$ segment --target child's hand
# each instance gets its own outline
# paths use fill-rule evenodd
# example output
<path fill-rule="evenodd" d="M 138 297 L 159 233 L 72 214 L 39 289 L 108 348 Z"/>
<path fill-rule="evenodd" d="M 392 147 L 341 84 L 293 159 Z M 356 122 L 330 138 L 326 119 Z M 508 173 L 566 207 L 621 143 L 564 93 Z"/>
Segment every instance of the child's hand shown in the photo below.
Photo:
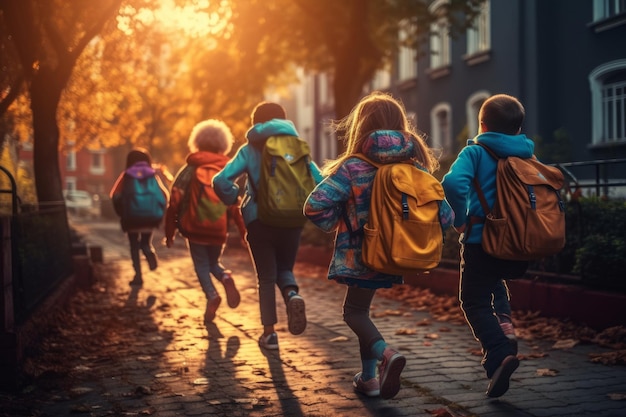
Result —
<path fill-rule="evenodd" d="M 464 223 L 463 225 L 456 227 L 453 228 L 460 234 L 463 233 L 466 227 L 466 226 Z"/>

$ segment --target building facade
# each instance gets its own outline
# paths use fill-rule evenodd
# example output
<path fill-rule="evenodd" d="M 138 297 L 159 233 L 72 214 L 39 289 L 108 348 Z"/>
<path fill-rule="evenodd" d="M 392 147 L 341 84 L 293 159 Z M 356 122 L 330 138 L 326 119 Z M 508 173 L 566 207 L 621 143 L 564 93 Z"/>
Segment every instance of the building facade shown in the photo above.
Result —
<path fill-rule="evenodd" d="M 420 131 L 424 132 L 430 145 L 441 150 L 443 162 L 452 160 L 469 139 L 477 134 L 479 109 L 484 100 L 492 94 L 504 93 L 517 96 L 527 109 L 523 132 L 536 141 L 538 154 L 544 161 L 554 163 L 585 163 L 590 161 L 626 158 L 626 9 L 626 2 L 622 0 L 486 0 L 472 28 L 457 38 L 450 36 L 447 20 L 443 17 L 431 26 L 430 42 L 419 51 L 404 47 L 399 49 L 395 61 L 389 70 L 379 72 L 367 89 L 388 91 L 401 99 Z M 328 105 L 321 100 L 320 80 L 326 75 L 316 75 L 317 93 L 315 141 L 322 144 L 330 142 L 324 131 L 328 118 Z M 590 164 L 571 168 L 576 178 L 584 182 L 596 175 L 597 166 Z M 626 181 L 626 163 L 603 166 L 611 172 L 604 174 Z M 447 4 L 449 0 L 435 0 L 429 5 L 433 13 Z M 318 160 L 333 156 L 327 148 L 319 145 Z"/>

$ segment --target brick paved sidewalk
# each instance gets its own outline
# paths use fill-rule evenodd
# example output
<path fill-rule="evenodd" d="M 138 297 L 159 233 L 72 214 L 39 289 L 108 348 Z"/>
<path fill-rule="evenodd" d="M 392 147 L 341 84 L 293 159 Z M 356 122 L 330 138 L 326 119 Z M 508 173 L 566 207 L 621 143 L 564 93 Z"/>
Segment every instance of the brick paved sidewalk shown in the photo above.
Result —
<path fill-rule="evenodd" d="M 388 342 L 407 356 L 407 365 L 402 375 L 402 390 L 393 400 L 362 397 L 353 391 L 352 378 L 360 369 L 357 340 L 342 320 L 341 311 L 344 287 L 326 280 L 325 267 L 305 264 L 298 265 L 296 272 L 307 307 L 308 327 L 302 335 L 294 336 L 287 331 L 284 303 L 278 303 L 280 351 L 262 351 L 256 344 L 261 331 L 255 277 L 247 252 L 239 248 L 227 249 L 222 260 L 232 271 L 243 300 L 238 308 L 230 309 L 224 301 L 218 311 L 214 326 L 207 328 L 202 324 L 204 300 L 190 260 L 182 246 L 170 250 L 158 246 L 160 261 L 158 270 L 144 273 L 144 288 L 132 291 L 128 284 L 133 274 L 123 234 L 112 243 L 108 235 L 111 224 L 81 224 L 89 244 L 103 246 L 105 263 L 94 267 L 99 275 L 112 275 L 109 281 L 101 280 L 91 294 L 80 297 L 77 301 L 103 321 L 84 325 L 93 329 L 73 330 L 88 337 L 108 324 L 115 325 L 118 330 L 100 341 L 102 348 L 68 360 L 65 373 L 52 379 L 52 386 L 31 386 L 31 395 L 37 398 L 22 415 L 64 416 L 68 415 L 117 416 L 149 415 L 162 416 L 430 416 L 445 412 L 450 416 L 626 416 L 626 402 L 613 399 L 626 395 L 626 369 L 590 363 L 587 358 L 588 353 L 604 351 L 596 346 L 577 346 L 573 349 L 555 350 L 545 345 L 532 346 L 520 340 L 520 354 L 526 357 L 513 377 L 510 391 L 497 401 L 484 396 L 487 383 L 476 351 L 479 347 L 472 337 L 467 326 L 434 321 L 428 313 L 412 310 L 396 301 L 376 296 L 372 310 L 377 324 Z M 22 402 L 29 397 L 27 392 L 21 396 Z"/>

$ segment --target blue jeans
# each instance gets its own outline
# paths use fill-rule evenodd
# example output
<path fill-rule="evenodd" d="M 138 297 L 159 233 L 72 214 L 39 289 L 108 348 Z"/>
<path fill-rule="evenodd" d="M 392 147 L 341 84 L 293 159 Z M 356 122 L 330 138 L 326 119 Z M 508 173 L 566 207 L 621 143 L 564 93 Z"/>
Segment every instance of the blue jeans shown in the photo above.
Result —
<path fill-rule="evenodd" d="M 202 289 L 207 299 L 212 299 L 218 294 L 212 282 L 211 273 L 220 283 L 225 269 L 220 260 L 223 251 L 224 245 L 209 245 L 188 241 L 189 250 L 193 263 L 196 274 Z"/>
<path fill-rule="evenodd" d="M 298 251 L 302 228 L 280 228 L 264 225 L 258 219 L 247 225 L 247 239 L 251 256 L 255 266 L 258 282 L 259 297 L 261 321 L 264 326 L 270 326 L 277 323 L 276 302 L 276 286 L 284 295 L 284 290 L 289 287 L 294 287 L 295 292 L 299 290 L 293 273 L 293 269 Z"/>
<path fill-rule="evenodd" d="M 480 244 L 463 244 L 461 248 L 461 274 L 459 298 L 463 312 L 475 338 L 480 342 L 484 355 L 482 364 L 489 379 L 507 355 L 516 355 L 515 350 L 503 332 L 499 324 L 498 315 L 510 315 L 511 311 L 508 293 L 504 280 L 521 277 L 525 272 L 528 266 L 528 262 L 497 259 L 485 253 Z"/>

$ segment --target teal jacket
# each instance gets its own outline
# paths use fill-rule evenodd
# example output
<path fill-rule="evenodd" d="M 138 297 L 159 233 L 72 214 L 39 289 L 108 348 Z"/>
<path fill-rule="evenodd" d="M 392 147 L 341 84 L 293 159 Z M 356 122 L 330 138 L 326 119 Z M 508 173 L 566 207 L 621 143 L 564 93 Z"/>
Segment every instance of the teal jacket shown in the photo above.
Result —
<path fill-rule="evenodd" d="M 524 158 L 532 157 L 534 152 L 534 142 L 524 135 L 508 135 L 492 132 L 486 132 L 468 141 L 468 146 L 462 149 L 449 171 L 443 178 L 442 184 L 448 201 L 455 213 L 454 227 L 458 227 L 465 224 L 467 233 L 470 216 L 484 217 L 485 215 L 472 182 L 476 176 L 489 206 L 492 207 L 495 201 L 496 193 L 496 175 L 497 161 L 491 157 L 485 149 L 475 145 L 474 141 L 484 143 L 500 157 L 513 156 Z M 481 243 L 483 227 L 482 223 L 472 225 L 469 235 L 465 233 L 461 240 L 465 243 Z"/>
<path fill-rule="evenodd" d="M 256 124 L 250 128 L 246 134 L 247 141 L 219 173 L 214 176 L 213 183 L 216 193 L 227 206 L 235 203 L 240 191 L 237 180 L 244 174 L 248 174 L 245 188 L 245 193 L 241 205 L 241 211 L 246 225 L 258 218 L 254 190 L 258 188 L 258 183 L 260 179 L 261 153 L 265 140 L 271 136 L 282 135 L 299 136 L 292 121 L 281 119 L 273 119 L 267 122 Z M 309 165 L 316 184 L 323 179 L 319 168 L 312 160 Z M 249 182 L 253 182 L 253 187 Z"/>

